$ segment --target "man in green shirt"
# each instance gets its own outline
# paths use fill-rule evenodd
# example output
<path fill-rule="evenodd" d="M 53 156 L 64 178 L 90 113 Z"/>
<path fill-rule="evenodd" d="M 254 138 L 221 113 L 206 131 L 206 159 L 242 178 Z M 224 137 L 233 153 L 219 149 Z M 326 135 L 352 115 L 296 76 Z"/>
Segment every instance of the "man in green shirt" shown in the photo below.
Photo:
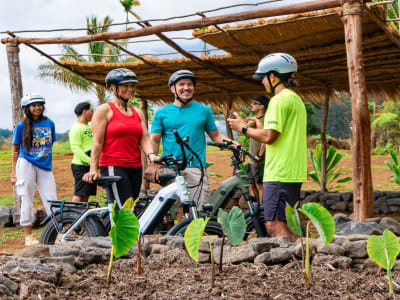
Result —
<path fill-rule="evenodd" d="M 291 56 L 284 53 L 274 53 L 263 58 L 259 63 L 258 68 L 253 77 L 261 79 L 267 93 L 272 95 L 264 122 L 264 129 L 248 128 L 240 118 L 228 119 L 232 129 L 243 133 L 254 139 L 266 144 L 263 192 L 264 215 L 267 231 L 273 236 L 287 236 L 291 242 L 298 238 L 289 229 L 286 222 L 285 212 L 286 202 L 292 206 L 299 200 L 301 184 L 307 180 L 307 153 L 306 130 L 307 120 L 305 107 L 303 101 L 292 89 L 296 87 L 297 83 L 294 79 L 294 74 L 297 70 L 297 61 Z"/>
<path fill-rule="evenodd" d="M 74 155 L 71 165 L 71 169 L 74 177 L 74 195 L 72 199 L 73 202 L 87 202 L 90 195 L 96 195 L 96 184 L 91 184 L 83 181 L 82 179 L 83 175 L 89 171 L 90 167 L 90 157 L 87 153 L 91 150 L 93 142 L 91 127 L 87 124 L 92 120 L 93 110 L 89 102 L 82 102 L 77 104 L 74 111 L 77 116 L 77 121 L 71 129 L 69 133 L 69 139 L 72 151 Z"/>

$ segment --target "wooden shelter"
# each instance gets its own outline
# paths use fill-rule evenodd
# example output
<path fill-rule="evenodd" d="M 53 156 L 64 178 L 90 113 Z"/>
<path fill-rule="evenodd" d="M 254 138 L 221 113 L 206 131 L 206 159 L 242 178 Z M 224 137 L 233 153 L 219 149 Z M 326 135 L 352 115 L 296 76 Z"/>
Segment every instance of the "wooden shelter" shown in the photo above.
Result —
<path fill-rule="evenodd" d="M 400 64 L 400 36 L 397 30 L 385 23 L 385 7 L 364 5 L 362 0 L 319 0 L 277 7 L 271 7 L 226 15 L 211 17 L 204 16 L 199 20 L 153 26 L 146 22 L 140 24 L 145 28 L 122 32 L 104 33 L 72 38 L 23 38 L 15 37 L 2 39 L 2 43 L 25 44 L 50 44 L 63 43 L 72 44 L 115 40 L 149 35 L 154 34 L 187 57 L 170 60 L 136 56 L 142 61 L 122 64 L 84 63 L 72 61 L 56 62 L 92 81 L 102 84 L 108 71 L 117 67 L 126 67 L 135 71 L 140 81 L 138 91 L 142 99 L 158 102 L 168 102 L 172 99 L 166 83 L 170 74 L 178 69 L 189 69 L 197 75 L 199 84 L 196 88 L 196 99 L 207 104 L 218 105 L 241 105 L 249 99 L 264 92 L 264 88 L 251 78 L 259 60 L 270 52 L 286 52 L 291 54 L 297 59 L 299 66 L 297 78 L 300 83 L 298 91 L 305 100 L 328 102 L 330 93 L 350 91 L 352 105 L 353 121 L 352 143 L 353 157 L 354 207 L 355 219 L 362 221 L 373 215 L 373 197 L 370 158 L 370 118 L 368 109 L 367 96 L 394 97 L 399 96 L 400 76 L 398 72 Z M 229 53 L 225 55 L 205 56 L 195 57 L 164 36 L 163 32 L 198 28 L 205 26 L 215 26 L 195 33 L 196 37 Z M 221 27 L 217 24 L 278 16 L 286 16 L 275 19 L 261 19 L 252 23 Z M 11 79 L 16 76 L 10 72 Z"/>

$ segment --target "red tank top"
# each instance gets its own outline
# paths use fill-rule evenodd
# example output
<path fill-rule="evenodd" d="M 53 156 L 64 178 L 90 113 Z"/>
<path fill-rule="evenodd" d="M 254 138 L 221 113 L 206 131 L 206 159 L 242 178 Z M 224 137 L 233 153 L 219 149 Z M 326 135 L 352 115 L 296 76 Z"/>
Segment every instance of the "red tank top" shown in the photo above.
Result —
<path fill-rule="evenodd" d="M 99 161 L 99 166 L 116 166 L 130 168 L 137 168 L 142 167 L 141 156 L 139 145 L 143 132 L 141 125 L 140 117 L 133 107 L 130 105 L 133 115 L 129 117 L 121 113 L 113 103 L 109 102 L 108 104 L 111 108 L 113 112 L 113 115 L 106 127 L 104 142 Z"/>

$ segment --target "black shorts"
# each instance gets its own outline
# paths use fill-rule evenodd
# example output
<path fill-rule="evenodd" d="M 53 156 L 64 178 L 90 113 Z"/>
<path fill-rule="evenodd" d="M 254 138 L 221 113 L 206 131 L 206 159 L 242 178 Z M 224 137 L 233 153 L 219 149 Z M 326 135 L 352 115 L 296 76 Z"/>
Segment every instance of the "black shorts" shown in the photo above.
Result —
<path fill-rule="evenodd" d="M 257 164 L 248 163 L 246 170 L 247 183 L 250 184 L 263 183 L 263 172 L 264 166 L 262 163 L 259 167 Z"/>
<path fill-rule="evenodd" d="M 285 210 L 286 206 L 286 202 L 293 206 L 300 198 L 300 191 L 302 183 L 293 183 L 271 182 L 263 182 L 263 194 L 264 216 L 264 221 L 273 221 L 277 217 L 279 221 L 286 221 Z"/>
<path fill-rule="evenodd" d="M 127 168 L 115 166 L 101 166 L 100 169 L 101 176 L 121 176 L 122 180 L 118 182 L 112 184 L 111 189 L 111 194 L 110 196 L 112 200 L 116 200 L 118 206 L 122 207 L 127 199 L 131 197 L 135 200 L 139 195 L 141 186 L 142 178 L 142 168 Z"/>
<path fill-rule="evenodd" d="M 88 166 L 81 165 L 71 164 L 71 168 L 74 179 L 74 195 L 79 196 L 83 196 L 83 197 L 92 195 L 96 195 L 96 191 L 97 185 L 95 184 L 91 184 L 83 181 L 82 179 L 83 175 L 89 171 L 90 167 Z"/>

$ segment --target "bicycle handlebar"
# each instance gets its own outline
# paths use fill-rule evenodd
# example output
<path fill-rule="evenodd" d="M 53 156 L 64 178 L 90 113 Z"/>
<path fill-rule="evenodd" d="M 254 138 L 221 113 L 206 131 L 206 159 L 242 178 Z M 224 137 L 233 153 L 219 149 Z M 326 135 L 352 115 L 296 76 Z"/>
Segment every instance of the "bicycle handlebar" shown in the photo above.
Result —
<path fill-rule="evenodd" d="M 233 142 L 230 140 L 226 141 L 225 139 L 223 143 L 213 142 L 208 142 L 207 144 L 211 146 L 219 147 L 222 150 L 227 149 L 232 151 L 235 155 L 236 157 L 236 153 L 239 157 L 242 153 L 243 154 L 249 157 L 255 161 L 257 165 L 260 165 L 260 162 L 251 154 L 245 150 L 241 148 L 241 145 L 233 145 Z"/>

